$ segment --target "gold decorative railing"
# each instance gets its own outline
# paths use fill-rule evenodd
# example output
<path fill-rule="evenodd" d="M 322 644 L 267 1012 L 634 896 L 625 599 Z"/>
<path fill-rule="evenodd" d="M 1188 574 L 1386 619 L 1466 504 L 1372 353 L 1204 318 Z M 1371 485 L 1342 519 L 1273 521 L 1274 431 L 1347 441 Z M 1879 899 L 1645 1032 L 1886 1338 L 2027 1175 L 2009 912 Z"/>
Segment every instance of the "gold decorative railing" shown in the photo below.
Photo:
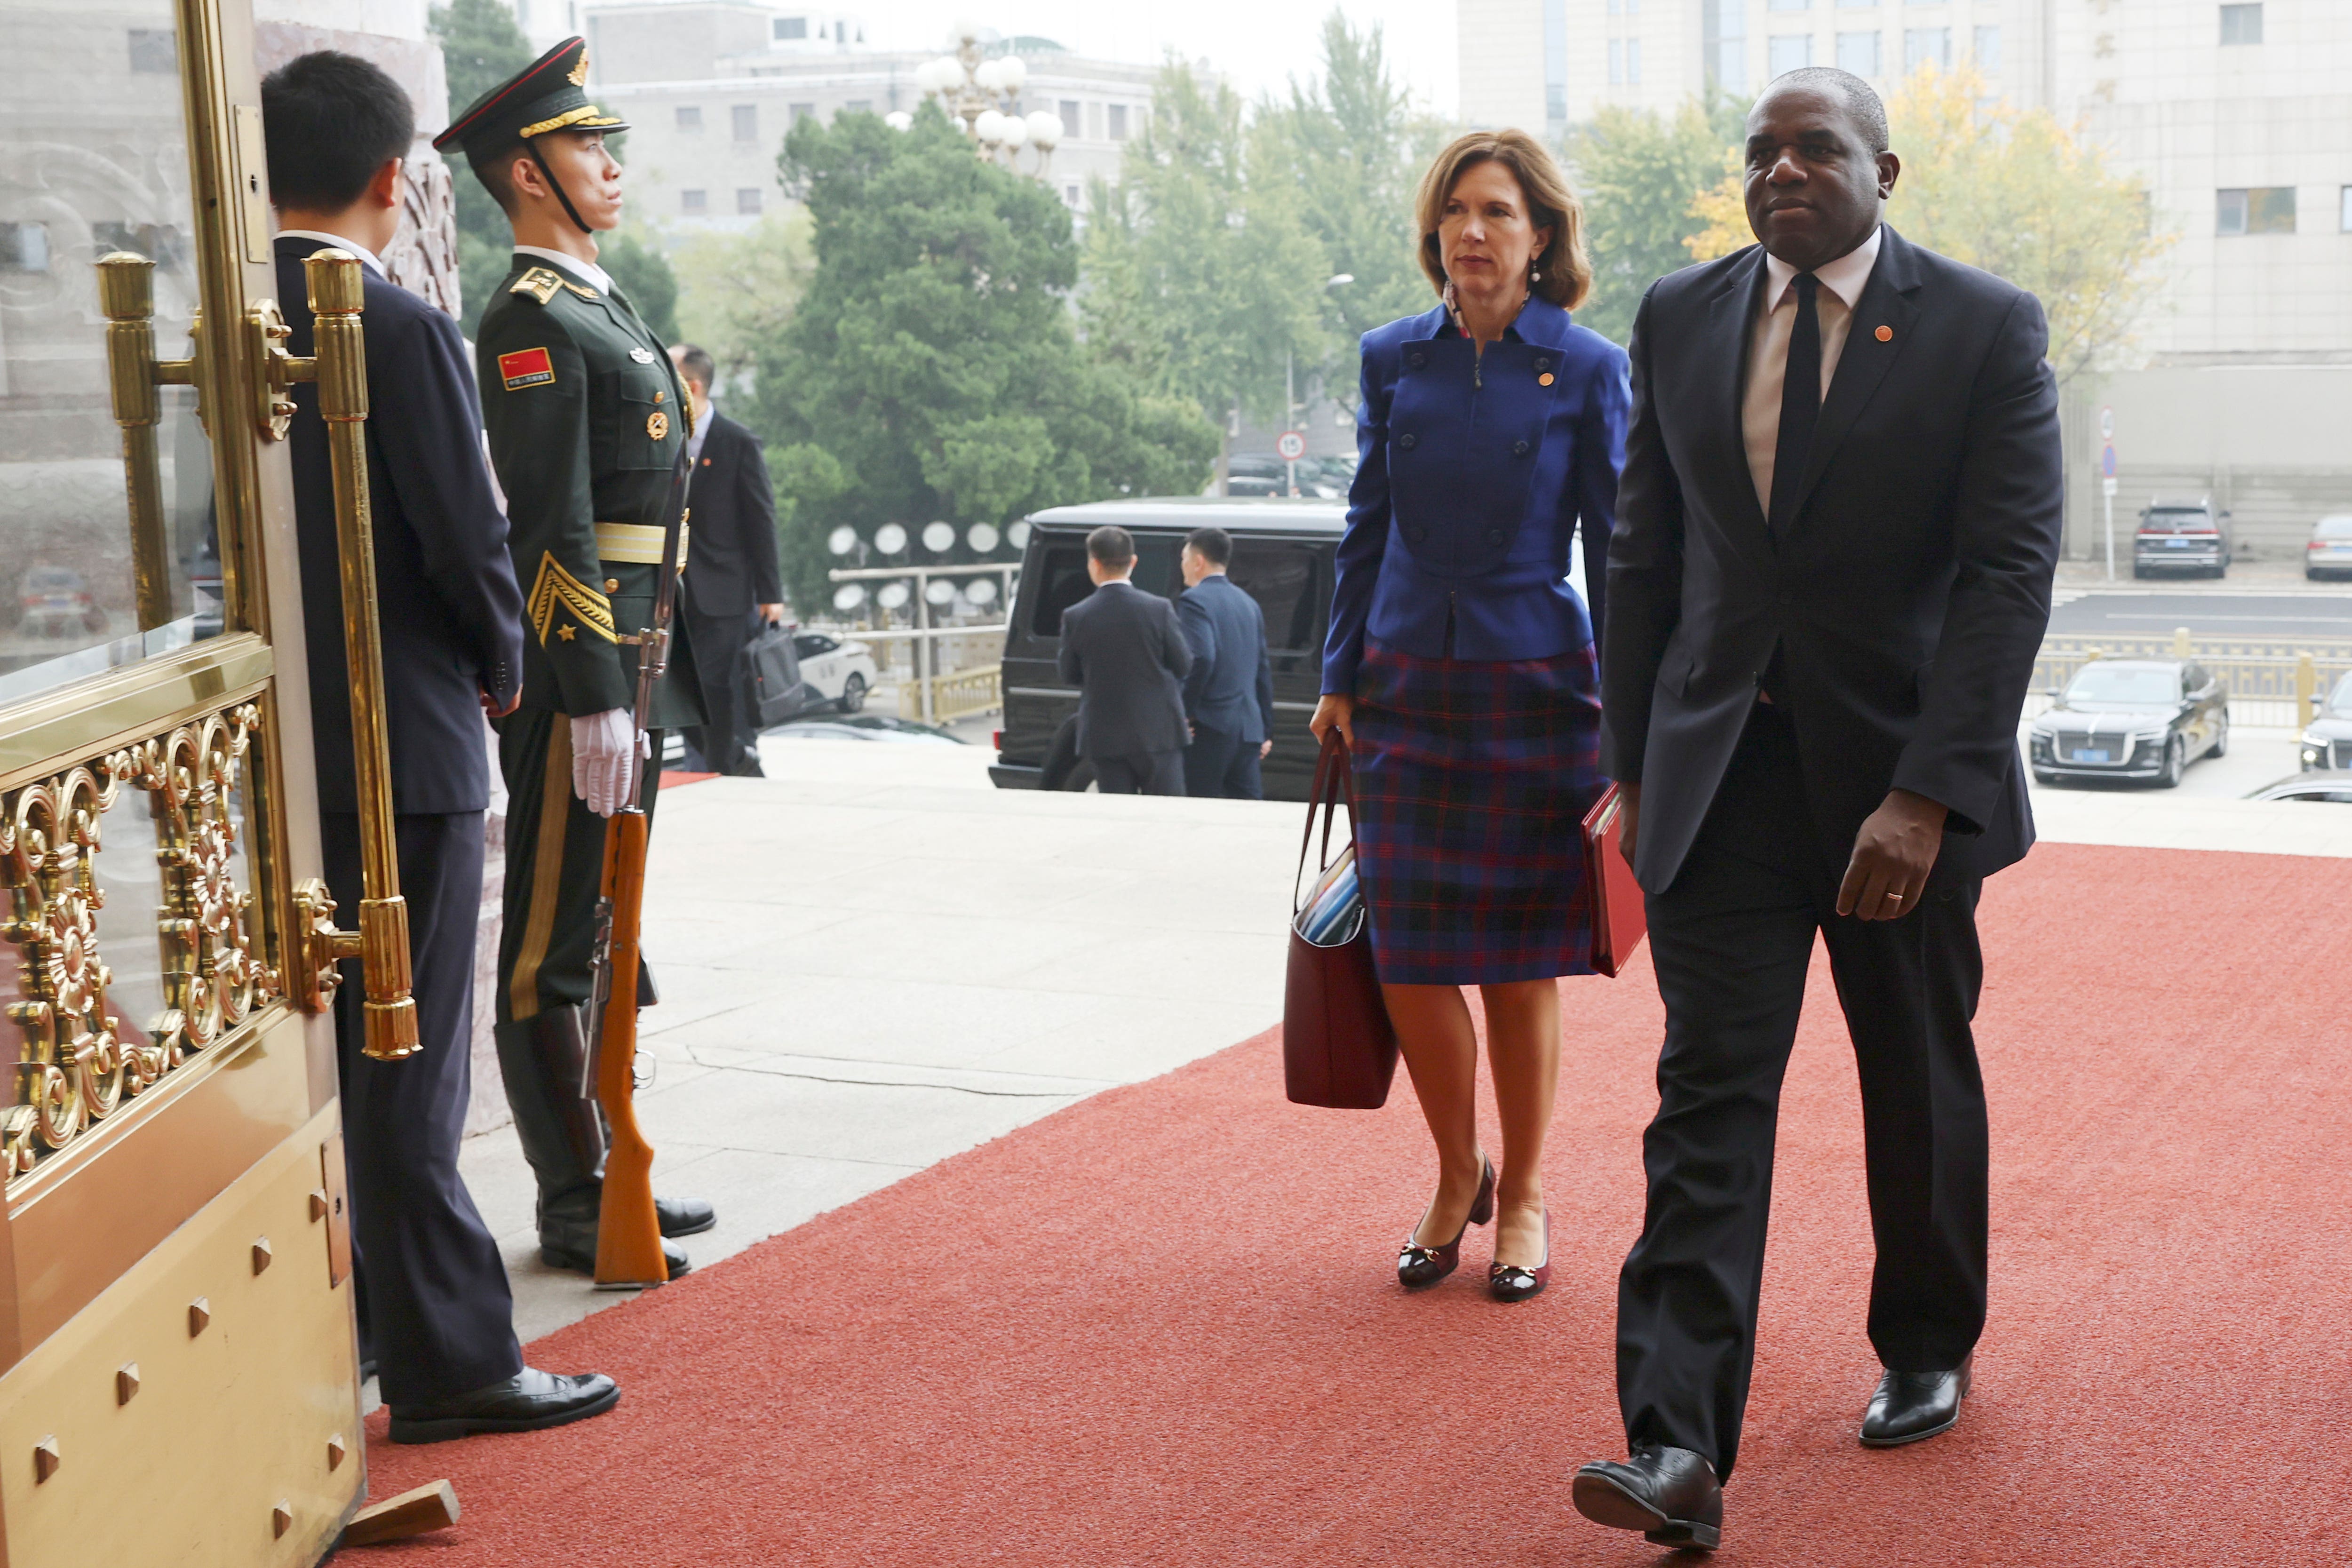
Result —
<path fill-rule="evenodd" d="M 17 998 L 5 1012 L 20 1034 L 11 1101 L 0 1114 L 0 1164 L 10 1181 L 25 1175 L 186 1062 L 215 1047 L 261 1003 L 280 994 L 280 978 L 257 957 L 248 915 L 253 894 L 236 876 L 238 825 L 233 803 L 261 712 L 245 703 L 180 726 L 168 733 L 82 762 L 0 796 L 0 938 L 14 945 Z M 125 786 L 145 791 L 154 825 L 161 895 L 155 927 L 166 1005 L 136 1037 L 127 1037 L 108 991 L 113 978 L 97 918 L 106 900 L 96 871 L 107 818 Z"/>
<path fill-rule="evenodd" d="M 2065 634 L 2045 637 L 2037 660 L 2026 711 L 2037 713 L 2048 705 L 2048 691 L 2063 688 L 2088 663 L 2096 658 L 2192 658 L 2210 670 L 2229 693 L 2232 720 L 2238 724 L 2297 725 L 2309 723 L 2315 699 L 2322 701 L 2345 673 L 2352 672 L 2352 639 L 2323 638 L 2202 637 L 2176 633 L 2104 636 Z"/>
<path fill-rule="evenodd" d="M 999 710 L 1002 706 L 1001 662 L 950 672 L 928 679 L 908 678 L 899 687 L 900 717 L 914 721 L 923 717 L 925 688 L 929 687 L 930 718 L 935 721 L 947 721 Z"/>

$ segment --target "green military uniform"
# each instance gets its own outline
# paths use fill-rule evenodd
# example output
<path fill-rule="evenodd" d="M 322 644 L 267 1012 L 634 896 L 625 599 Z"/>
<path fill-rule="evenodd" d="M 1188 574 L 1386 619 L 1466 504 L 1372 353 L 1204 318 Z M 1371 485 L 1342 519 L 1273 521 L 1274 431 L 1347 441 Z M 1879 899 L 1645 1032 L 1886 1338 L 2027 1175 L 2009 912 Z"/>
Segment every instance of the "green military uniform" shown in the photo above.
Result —
<path fill-rule="evenodd" d="M 541 1244 L 549 1262 L 592 1268 L 604 1144 L 598 1109 L 579 1093 L 587 1037 L 593 941 L 607 825 L 573 792 L 572 718 L 635 707 L 641 637 L 652 623 L 673 475 L 692 421 L 690 404 L 663 344 L 622 295 L 563 267 L 520 253 L 479 321 L 477 372 L 492 461 L 507 498 L 511 558 L 526 595 L 521 708 L 499 724 L 501 767 L 509 789 L 504 912 L 496 1005 L 501 1071 L 521 1142 L 539 1183 Z M 625 128 L 585 100 L 585 45 L 573 38 L 486 96 L 435 141 L 496 154 L 549 133 Z M 676 616 L 668 669 L 655 695 L 643 803 L 652 813 L 664 729 L 703 721 Z M 666 1235 L 708 1227 L 708 1206 L 689 1216 L 663 1201 Z M 677 564 L 683 565 L 691 533 L 683 530 Z"/>

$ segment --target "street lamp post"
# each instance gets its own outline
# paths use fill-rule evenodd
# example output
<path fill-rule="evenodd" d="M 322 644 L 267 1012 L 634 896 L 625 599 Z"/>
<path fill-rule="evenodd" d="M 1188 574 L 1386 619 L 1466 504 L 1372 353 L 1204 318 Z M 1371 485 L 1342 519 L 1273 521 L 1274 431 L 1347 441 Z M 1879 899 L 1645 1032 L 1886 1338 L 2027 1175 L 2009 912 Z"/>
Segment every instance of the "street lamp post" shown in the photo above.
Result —
<path fill-rule="evenodd" d="M 1042 180 L 1049 171 L 1051 153 L 1064 130 L 1059 116 L 1043 109 L 1023 115 L 1016 106 L 1026 75 L 1025 62 L 1016 55 L 984 57 L 976 27 L 960 24 L 951 36 L 957 53 L 929 60 L 916 68 L 915 83 L 926 96 L 937 99 L 950 117 L 961 120 L 981 159 L 1018 171 L 1018 156 L 1024 146 L 1035 150 L 1034 175 Z"/>

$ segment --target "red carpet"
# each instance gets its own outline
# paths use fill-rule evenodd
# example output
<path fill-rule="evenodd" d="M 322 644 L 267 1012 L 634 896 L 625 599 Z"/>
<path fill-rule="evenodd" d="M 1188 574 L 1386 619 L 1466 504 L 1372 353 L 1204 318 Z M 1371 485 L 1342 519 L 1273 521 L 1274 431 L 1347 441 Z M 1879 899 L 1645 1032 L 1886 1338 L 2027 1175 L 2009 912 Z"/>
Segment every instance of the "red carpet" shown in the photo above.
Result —
<path fill-rule="evenodd" d="M 1142 1086 L 1107 1093 L 533 1346 L 540 1365 L 612 1372 L 626 1392 L 613 1415 L 549 1433 L 411 1449 L 370 1444 L 373 1496 L 448 1475 L 466 1510 L 457 1530 L 397 1548 L 440 1564 L 1118 1565 L 1650 1563 L 1656 1552 L 1574 1515 L 1564 1482 L 1577 1461 L 1622 1452 L 1611 1376 L 1614 1272 L 1640 1218 L 1638 1143 L 1661 1016 L 1646 963 L 1620 979 L 1567 982 L 1568 1067 L 1547 1179 L 1555 1214 L 1553 1288 L 1532 1304 L 1504 1309 L 1483 1296 L 1488 1232 L 1474 1232 L 1460 1275 L 1412 1299 L 1392 1285 L 1392 1247 L 1423 1204 L 1433 1166 L 1404 1081 L 1381 1114 L 1308 1111 L 1284 1103 L 1270 1036 Z M 2049 846 L 1990 886 L 1984 913 L 1991 982 L 1979 1021 L 1996 1142 L 1992 1304 L 1973 1398 L 1954 1436 L 1892 1453 L 1860 1450 L 1853 1430 L 1877 1370 L 1862 1325 L 1869 1250 L 1853 1066 L 1822 963 L 1787 1089 L 1762 1341 L 1741 1468 L 1728 1494 L 1725 1564 L 2332 1564 L 2348 1551 L 2346 1408 L 2352 1404 L 2352 1070 L 2343 942 L 2352 862 Z"/>

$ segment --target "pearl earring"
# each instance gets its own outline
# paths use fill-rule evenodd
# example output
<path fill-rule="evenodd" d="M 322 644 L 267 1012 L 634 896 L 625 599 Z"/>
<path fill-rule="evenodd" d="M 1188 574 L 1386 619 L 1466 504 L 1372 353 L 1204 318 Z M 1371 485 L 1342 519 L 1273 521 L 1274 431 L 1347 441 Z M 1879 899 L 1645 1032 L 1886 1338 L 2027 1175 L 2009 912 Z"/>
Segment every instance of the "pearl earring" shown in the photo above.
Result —
<path fill-rule="evenodd" d="M 1531 263 L 1529 279 L 1531 283 L 1539 281 L 1542 275 L 1539 269 Z"/>

